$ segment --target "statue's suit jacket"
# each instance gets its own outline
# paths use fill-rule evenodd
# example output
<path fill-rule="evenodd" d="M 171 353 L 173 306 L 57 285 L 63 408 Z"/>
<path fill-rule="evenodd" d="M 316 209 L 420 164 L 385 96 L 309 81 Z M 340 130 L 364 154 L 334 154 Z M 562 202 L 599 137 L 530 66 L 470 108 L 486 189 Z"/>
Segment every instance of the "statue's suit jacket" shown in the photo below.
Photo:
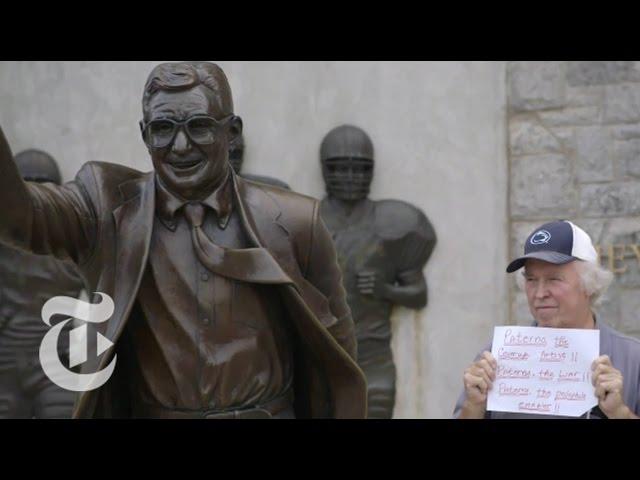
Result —
<path fill-rule="evenodd" d="M 0 218 L 0 240 L 29 251 L 72 259 L 79 267 L 94 292 L 102 292 L 111 296 L 115 305 L 114 313 L 108 321 L 93 326 L 116 345 L 100 356 L 83 364 L 81 373 L 92 373 L 105 367 L 120 350 L 118 342 L 130 317 L 137 309 L 133 308 L 149 253 L 155 207 L 155 187 L 154 172 L 144 173 L 119 165 L 95 162 L 85 164 L 72 182 L 62 185 L 23 183 L 7 153 L 8 146 L 4 154 L 0 147 L 0 204 L 4 205 Z M 312 198 L 244 180 L 233 175 L 234 204 L 251 243 L 266 248 L 290 281 L 275 286 L 288 312 L 287 324 L 293 333 L 295 410 L 298 417 L 366 418 L 366 379 L 356 363 L 356 344 L 353 321 L 348 307 L 332 240 L 319 215 L 319 203 Z M 126 362 L 118 365 L 112 377 L 102 388 L 78 394 L 74 411 L 75 418 L 118 417 L 128 415 L 126 401 L 128 390 Z"/>

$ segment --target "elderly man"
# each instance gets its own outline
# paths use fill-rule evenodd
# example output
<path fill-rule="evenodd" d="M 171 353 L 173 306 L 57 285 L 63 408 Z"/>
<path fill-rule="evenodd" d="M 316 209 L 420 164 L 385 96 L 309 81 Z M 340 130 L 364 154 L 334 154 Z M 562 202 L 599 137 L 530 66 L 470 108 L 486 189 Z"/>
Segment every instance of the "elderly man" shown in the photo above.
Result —
<path fill-rule="evenodd" d="M 359 418 L 366 417 L 366 381 L 357 364 L 354 329 L 330 235 L 320 219 L 318 201 L 278 188 L 244 181 L 233 173 L 228 161 L 229 143 L 242 132 L 242 120 L 234 115 L 231 91 L 224 72 L 215 63 L 163 63 L 151 71 L 144 90 L 141 132 L 156 171 L 145 174 L 120 165 L 90 162 L 81 169 L 74 181 L 62 186 L 26 184 L 20 179 L 4 137 L 0 134 L 0 238 L 26 250 L 71 259 L 79 265 L 93 290 L 111 295 L 116 309 L 110 319 L 94 328 L 116 346 L 82 364 L 81 374 L 102 371 L 117 353 L 115 372 L 103 387 L 78 394 L 73 417 L 236 418 L 287 418 L 316 417 Z"/>
<path fill-rule="evenodd" d="M 592 379 L 599 405 L 584 415 L 588 418 L 637 418 L 640 413 L 640 341 L 623 335 L 610 327 L 594 314 L 593 306 L 611 282 L 612 274 L 601 268 L 597 262 L 597 254 L 588 234 L 571 222 L 563 220 L 547 223 L 534 230 L 525 241 L 524 255 L 511 262 L 506 270 L 510 273 L 523 268 L 522 277 L 530 311 L 534 319 L 534 326 L 553 328 L 600 329 L 600 356 L 593 361 L 592 368 L 593 372 Z M 486 411 L 488 391 L 492 388 L 497 366 L 496 360 L 487 348 L 465 371 L 463 376 L 464 388 L 455 408 L 454 415 L 459 418 L 550 418 L 542 415 L 522 414 Z"/>

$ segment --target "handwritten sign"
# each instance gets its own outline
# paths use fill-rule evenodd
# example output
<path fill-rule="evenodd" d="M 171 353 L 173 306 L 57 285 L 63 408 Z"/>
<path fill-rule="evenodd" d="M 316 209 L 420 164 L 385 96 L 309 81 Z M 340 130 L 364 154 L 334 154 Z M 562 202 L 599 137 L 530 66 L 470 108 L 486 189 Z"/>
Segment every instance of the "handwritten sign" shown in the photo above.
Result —
<path fill-rule="evenodd" d="M 599 355 L 599 330 L 579 329 L 562 329 L 534 327 L 501 326 L 495 327 L 491 353 L 497 361 L 496 377 L 488 396 L 487 410 L 578 417 L 598 404 L 591 381 L 591 364 Z"/>

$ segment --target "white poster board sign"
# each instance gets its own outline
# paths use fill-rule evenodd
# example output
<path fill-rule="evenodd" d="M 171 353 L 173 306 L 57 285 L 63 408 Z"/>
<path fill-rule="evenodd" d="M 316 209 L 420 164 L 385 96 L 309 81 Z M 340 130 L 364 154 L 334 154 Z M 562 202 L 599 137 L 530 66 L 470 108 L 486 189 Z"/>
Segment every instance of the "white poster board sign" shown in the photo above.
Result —
<path fill-rule="evenodd" d="M 496 378 L 488 395 L 487 410 L 496 411 L 579 417 L 598 404 L 592 380 L 591 364 L 599 355 L 599 329 L 564 329 L 533 327 L 499 326 L 494 329 L 493 343 L 491 352 L 497 362 Z"/>

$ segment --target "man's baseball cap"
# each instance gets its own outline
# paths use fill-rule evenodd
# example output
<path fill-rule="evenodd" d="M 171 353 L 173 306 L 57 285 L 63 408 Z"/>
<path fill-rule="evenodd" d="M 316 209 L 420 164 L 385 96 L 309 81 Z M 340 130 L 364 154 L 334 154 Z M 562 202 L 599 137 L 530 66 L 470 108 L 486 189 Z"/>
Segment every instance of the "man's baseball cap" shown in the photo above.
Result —
<path fill-rule="evenodd" d="M 523 267 L 527 259 L 533 258 L 556 264 L 563 264 L 576 260 L 580 260 L 597 263 L 597 253 L 588 234 L 579 227 L 567 220 L 559 220 L 542 225 L 533 231 L 526 240 L 524 248 L 524 255 L 514 260 L 506 268 L 507 273 L 513 272 Z"/>

